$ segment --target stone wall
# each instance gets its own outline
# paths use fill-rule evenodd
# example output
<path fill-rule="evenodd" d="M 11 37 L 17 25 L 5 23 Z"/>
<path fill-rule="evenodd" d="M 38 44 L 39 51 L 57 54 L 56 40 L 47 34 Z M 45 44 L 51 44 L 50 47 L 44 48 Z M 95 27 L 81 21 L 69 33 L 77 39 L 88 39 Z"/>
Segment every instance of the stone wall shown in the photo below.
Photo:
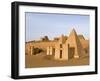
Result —
<path fill-rule="evenodd" d="M 44 42 L 40 41 L 42 42 L 32 42 L 26 43 L 25 47 L 25 51 L 27 55 L 30 55 L 31 51 L 31 49 L 32 47 L 37 48 L 44 49 L 42 50 L 47 50 L 47 48 L 48 46 L 55 47 L 56 42 L 54 41 L 42 41 Z"/>

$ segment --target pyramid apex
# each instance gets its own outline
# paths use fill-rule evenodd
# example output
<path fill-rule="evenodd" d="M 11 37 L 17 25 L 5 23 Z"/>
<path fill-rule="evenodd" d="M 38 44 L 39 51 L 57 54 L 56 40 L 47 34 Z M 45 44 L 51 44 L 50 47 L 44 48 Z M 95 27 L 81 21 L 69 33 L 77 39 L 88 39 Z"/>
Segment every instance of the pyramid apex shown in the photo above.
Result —
<path fill-rule="evenodd" d="M 73 27 L 72 32 L 76 32 L 74 28 Z"/>
<path fill-rule="evenodd" d="M 73 34 L 77 34 L 75 29 L 73 28 L 71 32 L 70 31 L 70 35 Z"/>
<path fill-rule="evenodd" d="M 69 35 L 69 37 L 72 36 L 73 37 L 74 36 L 78 37 L 76 32 L 74 28 L 73 28 Z"/>
<path fill-rule="evenodd" d="M 64 37 L 63 33 L 61 36 L 62 37 Z"/>

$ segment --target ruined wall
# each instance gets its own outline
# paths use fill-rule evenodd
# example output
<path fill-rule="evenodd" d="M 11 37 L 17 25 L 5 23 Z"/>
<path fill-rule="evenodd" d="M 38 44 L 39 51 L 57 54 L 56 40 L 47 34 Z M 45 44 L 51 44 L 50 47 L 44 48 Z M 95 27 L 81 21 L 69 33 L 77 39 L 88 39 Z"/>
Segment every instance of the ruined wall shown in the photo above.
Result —
<path fill-rule="evenodd" d="M 40 41 L 42 42 L 38 41 L 40 42 L 32 42 L 26 43 L 25 50 L 28 55 L 30 55 L 31 49 L 31 47 L 38 48 L 45 50 L 47 50 L 47 47 L 50 46 L 55 47 L 56 42 L 54 41 L 42 41 L 44 42 Z"/>

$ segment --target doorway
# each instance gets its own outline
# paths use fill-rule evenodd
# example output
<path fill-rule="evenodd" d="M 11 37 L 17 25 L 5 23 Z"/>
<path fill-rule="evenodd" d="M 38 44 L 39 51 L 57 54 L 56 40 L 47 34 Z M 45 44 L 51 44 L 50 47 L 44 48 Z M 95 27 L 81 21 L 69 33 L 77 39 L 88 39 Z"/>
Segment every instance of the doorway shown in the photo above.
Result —
<path fill-rule="evenodd" d="M 62 50 L 60 50 L 60 60 L 62 57 Z"/>
<path fill-rule="evenodd" d="M 75 47 L 69 47 L 68 52 L 68 58 L 70 59 L 74 58 L 75 51 Z"/>
<path fill-rule="evenodd" d="M 53 48 L 53 56 L 55 56 L 55 48 Z"/>

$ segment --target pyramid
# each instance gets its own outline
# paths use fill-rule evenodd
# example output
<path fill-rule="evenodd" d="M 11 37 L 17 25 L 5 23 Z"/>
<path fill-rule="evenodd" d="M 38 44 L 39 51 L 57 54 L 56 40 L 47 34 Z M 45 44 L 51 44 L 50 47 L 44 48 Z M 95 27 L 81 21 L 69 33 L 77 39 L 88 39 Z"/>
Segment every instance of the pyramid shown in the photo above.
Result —
<path fill-rule="evenodd" d="M 78 35 L 78 38 L 81 40 L 85 40 L 85 39 L 83 35 Z"/>
<path fill-rule="evenodd" d="M 85 53 L 81 43 L 75 30 L 76 29 L 72 29 L 72 30 L 66 42 L 68 45 L 69 43 L 69 47 L 74 47 L 75 49 L 74 58 L 78 58 L 85 55 L 83 54 Z"/>
<path fill-rule="evenodd" d="M 63 44 L 64 42 L 65 44 L 66 39 L 63 34 L 62 34 L 59 39 L 59 43 Z"/>

